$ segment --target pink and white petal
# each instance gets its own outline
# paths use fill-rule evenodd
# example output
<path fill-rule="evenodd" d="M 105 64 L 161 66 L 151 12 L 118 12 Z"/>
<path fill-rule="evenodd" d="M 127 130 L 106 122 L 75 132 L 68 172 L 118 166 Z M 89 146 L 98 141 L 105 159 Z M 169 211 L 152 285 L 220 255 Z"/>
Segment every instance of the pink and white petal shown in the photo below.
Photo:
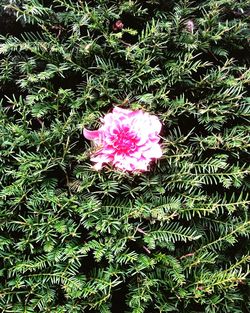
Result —
<path fill-rule="evenodd" d="M 102 119 L 101 117 L 101 120 L 105 125 L 112 125 L 114 117 L 112 113 L 110 113 L 106 114 Z"/>
<path fill-rule="evenodd" d="M 112 110 L 113 114 L 119 114 L 127 116 L 128 115 L 133 111 L 130 110 L 121 108 L 116 106 L 115 108 L 114 106 L 113 112 Z"/>
<path fill-rule="evenodd" d="M 142 155 L 143 151 L 142 152 L 139 148 L 139 150 L 134 152 L 129 155 L 132 157 L 138 159 L 140 159 Z"/>
<path fill-rule="evenodd" d="M 150 114 L 150 119 L 151 129 L 152 131 L 157 133 L 158 134 L 160 133 L 162 126 L 162 125 L 157 116 L 151 115 Z"/>
<path fill-rule="evenodd" d="M 156 144 L 154 143 L 153 143 L 149 140 L 147 140 L 144 144 L 138 147 L 141 152 L 142 152 L 143 155 L 144 151 L 146 151 L 150 149 L 151 149 L 152 145 Z"/>
<path fill-rule="evenodd" d="M 88 130 L 85 127 L 83 130 L 83 134 L 86 139 L 91 140 L 96 140 L 100 137 L 100 133 L 99 130 L 92 131 Z"/>
<path fill-rule="evenodd" d="M 93 169 L 95 169 L 97 171 L 101 170 L 103 166 L 103 163 L 97 163 L 93 165 Z"/>
<path fill-rule="evenodd" d="M 138 135 L 139 141 L 137 142 L 137 146 L 143 146 L 149 142 L 149 135 L 146 130 L 145 130 L 141 131 L 141 132 L 136 135 Z"/>
<path fill-rule="evenodd" d="M 108 146 L 113 146 L 115 138 L 115 137 L 114 135 L 106 134 L 106 135 L 103 139 L 104 144 Z"/>
<path fill-rule="evenodd" d="M 158 135 L 154 134 L 150 134 L 149 137 L 150 142 L 153 143 L 158 143 L 160 141 L 160 137 Z"/>
<path fill-rule="evenodd" d="M 116 163 L 122 163 L 124 159 L 124 154 L 120 153 L 118 153 L 116 152 L 113 156 L 113 161 L 114 165 Z"/>
<path fill-rule="evenodd" d="M 133 165 L 127 161 L 124 162 L 120 164 L 123 169 L 129 171 L 133 171 L 134 169 Z"/>
<path fill-rule="evenodd" d="M 106 163 L 111 161 L 112 159 L 112 157 L 108 155 L 100 154 L 98 155 L 93 156 L 89 159 L 93 162 L 100 163 Z"/>
<path fill-rule="evenodd" d="M 138 159 L 135 165 L 135 168 L 136 170 L 147 171 L 147 169 L 149 161 L 143 158 L 139 158 L 141 159 Z"/>
<path fill-rule="evenodd" d="M 142 118 L 143 114 L 143 111 L 141 110 L 137 110 L 135 111 L 130 111 L 129 115 L 130 121 L 132 118 L 132 123 L 131 121 L 132 125 L 136 120 L 137 123 L 139 119 Z"/>
<path fill-rule="evenodd" d="M 147 171 L 148 169 L 148 162 L 142 161 L 144 162 L 138 162 L 136 168 L 138 170 L 143 171 Z"/>
<path fill-rule="evenodd" d="M 109 156 L 110 159 L 111 157 L 111 156 L 115 154 L 116 150 L 111 146 L 107 145 L 108 146 L 104 146 L 101 151 L 101 153 L 107 156 Z"/>
<path fill-rule="evenodd" d="M 118 119 L 114 119 L 111 125 L 110 124 L 106 130 L 106 133 L 109 133 L 113 135 L 113 134 L 117 134 L 120 130 L 121 129 L 122 121 Z"/>
<path fill-rule="evenodd" d="M 122 163 L 118 162 L 114 163 L 113 162 L 114 167 L 118 169 L 123 171 L 126 170 L 123 165 Z"/>
<path fill-rule="evenodd" d="M 123 169 L 125 170 L 130 171 L 136 170 L 135 169 L 135 164 L 134 166 L 135 160 L 132 158 L 128 157 L 124 157 L 124 158 L 120 163 L 119 161 L 117 165 L 120 166 L 118 167 Z"/>
<path fill-rule="evenodd" d="M 153 158 L 157 159 L 161 157 L 162 155 L 162 150 L 159 144 L 155 144 L 153 145 L 152 145 L 150 149 L 143 152 L 143 156 L 146 158 L 152 159 Z"/>

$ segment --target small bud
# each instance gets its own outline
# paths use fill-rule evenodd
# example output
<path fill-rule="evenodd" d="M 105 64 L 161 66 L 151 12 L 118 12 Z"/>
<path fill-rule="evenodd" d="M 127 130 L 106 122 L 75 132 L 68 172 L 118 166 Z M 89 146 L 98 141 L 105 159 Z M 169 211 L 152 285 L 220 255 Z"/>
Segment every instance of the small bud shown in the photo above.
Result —
<path fill-rule="evenodd" d="M 188 20 L 185 24 L 186 28 L 187 31 L 193 34 L 194 28 L 194 22 L 192 20 Z"/>
<path fill-rule="evenodd" d="M 121 30 L 124 26 L 123 22 L 121 20 L 117 20 L 113 25 L 112 27 L 114 31 L 116 31 Z"/>
<path fill-rule="evenodd" d="M 84 51 L 87 53 L 89 53 L 90 50 L 92 45 L 93 44 L 89 43 L 84 47 Z"/>

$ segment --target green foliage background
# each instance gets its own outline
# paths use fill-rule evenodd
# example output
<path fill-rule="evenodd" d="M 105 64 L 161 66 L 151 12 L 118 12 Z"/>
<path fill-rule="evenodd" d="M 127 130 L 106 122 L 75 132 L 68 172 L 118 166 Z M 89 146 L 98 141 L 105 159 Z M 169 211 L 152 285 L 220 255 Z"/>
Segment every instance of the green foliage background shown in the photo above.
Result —
<path fill-rule="evenodd" d="M 157 0 L 98 1 L 68 0 L 2 0 L 0 10 L 0 90 L 1 94 L 0 153 L 0 304 L 1 312 L 25 313 L 42 312 L 59 313 L 96 312 L 133 313 L 178 312 L 235 313 L 250 312 L 248 276 L 250 222 L 249 217 L 249 102 L 250 59 L 249 32 L 250 1 L 246 0 L 171 1 Z M 119 173 L 108 166 L 100 172 L 94 172 L 89 161 L 90 145 L 82 136 L 83 127 L 95 129 L 100 125 L 99 119 L 116 104 L 128 108 L 140 108 L 159 116 L 164 126 L 161 134 L 164 156 L 144 174 Z M 113 27 L 116 20 L 122 20 L 124 27 L 118 31 Z"/>

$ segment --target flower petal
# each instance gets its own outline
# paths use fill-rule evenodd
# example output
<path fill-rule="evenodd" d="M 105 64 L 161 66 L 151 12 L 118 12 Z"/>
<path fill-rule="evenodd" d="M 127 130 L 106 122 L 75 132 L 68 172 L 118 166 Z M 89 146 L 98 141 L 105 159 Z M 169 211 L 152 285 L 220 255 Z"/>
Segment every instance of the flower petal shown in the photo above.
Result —
<path fill-rule="evenodd" d="M 162 126 L 162 125 L 157 116 L 151 115 L 150 114 L 151 127 L 152 131 L 154 131 L 158 134 L 160 133 Z"/>
<path fill-rule="evenodd" d="M 102 163 L 97 163 L 93 165 L 93 168 L 97 171 L 98 171 L 102 169 L 103 165 Z"/>
<path fill-rule="evenodd" d="M 116 106 L 115 108 L 114 106 L 113 113 L 118 113 L 126 115 L 128 115 L 133 111 L 130 110 L 121 108 Z"/>
<path fill-rule="evenodd" d="M 88 130 L 85 127 L 83 130 L 83 134 L 86 139 L 90 140 L 94 140 L 98 139 L 100 134 L 99 130 L 92 131 Z"/>
<path fill-rule="evenodd" d="M 143 156 L 146 158 L 150 158 L 150 159 L 154 158 L 157 159 L 161 157 L 162 156 L 162 152 L 161 148 L 159 144 L 155 144 L 151 146 L 151 148 L 143 152 Z"/>

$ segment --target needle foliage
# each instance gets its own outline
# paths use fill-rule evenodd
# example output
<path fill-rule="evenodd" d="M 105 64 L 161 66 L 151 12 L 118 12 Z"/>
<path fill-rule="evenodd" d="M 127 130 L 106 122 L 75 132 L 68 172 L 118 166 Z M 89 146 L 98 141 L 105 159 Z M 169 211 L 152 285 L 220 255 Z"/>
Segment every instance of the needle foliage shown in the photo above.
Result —
<path fill-rule="evenodd" d="M 51 0 L 1 0 L 0 13 L 0 161 L 0 310 L 4 313 L 75 313 L 79 312 L 96 313 L 243 313 L 250 312 L 249 297 L 249 238 L 250 232 L 249 209 L 249 131 L 250 99 L 249 92 L 250 70 L 249 28 L 250 0 L 167 1 L 163 0 Z M 92 169 L 89 159 L 92 149 L 81 133 L 83 128 L 94 129 L 100 127 L 100 120 L 115 104 L 124 108 L 142 109 L 158 116 L 163 124 L 161 144 L 164 156 L 144 173 L 122 173 L 107 166 L 99 173 Z"/>

